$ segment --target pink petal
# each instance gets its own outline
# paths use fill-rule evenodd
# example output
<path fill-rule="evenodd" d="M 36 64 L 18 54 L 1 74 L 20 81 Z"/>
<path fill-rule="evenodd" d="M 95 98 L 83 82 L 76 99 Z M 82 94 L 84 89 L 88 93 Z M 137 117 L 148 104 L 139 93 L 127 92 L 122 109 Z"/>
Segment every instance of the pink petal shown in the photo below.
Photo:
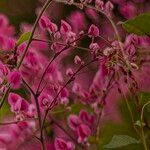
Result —
<path fill-rule="evenodd" d="M 17 70 L 15 70 L 11 72 L 8 74 L 8 81 L 12 87 L 12 88 L 16 89 L 20 87 L 22 79 L 21 76 L 20 72 Z"/>
<path fill-rule="evenodd" d="M 66 21 L 62 20 L 61 20 L 61 25 L 60 32 L 63 34 L 65 34 L 73 29 L 71 27 Z"/>
<path fill-rule="evenodd" d="M 95 37 L 99 36 L 99 28 L 96 26 L 92 24 L 89 29 L 88 32 L 89 35 Z"/>
<path fill-rule="evenodd" d="M 68 145 L 67 147 L 67 142 L 60 138 L 56 138 L 54 144 L 56 150 L 67 150 L 68 148 L 67 149 Z"/>
<path fill-rule="evenodd" d="M 44 30 L 45 29 L 47 28 L 50 23 L 50 21 L 46 16 L 42 16 L 39 22 L 39 24 L 40 28 Z"/>
<path fill-rule="evenodd" d="M 7 133 L 1 133 L 0 136 L 0 142 L 1 142 L 5 144 L 9 144 L 12 140 L 11 134 Z"/>
<path fill-rule="evenodd" d="M 80 124 L 82 125 L 78 126 L 77 130 L 78 138 L 78 142 L 82 142 L 81 143 L 86 141 L 88 136 L 91 134 L 91 130 L 90 129 L 87 125 L 84 124 Z"/>
<path fill-rule="evenodd" d="M 68 123 L 69 127 L 73 130 L 76 130 L 77 126 L 81 124 L 81 121 L 78 116 L 74 115 L 70 115 L 68 118 Z"/>

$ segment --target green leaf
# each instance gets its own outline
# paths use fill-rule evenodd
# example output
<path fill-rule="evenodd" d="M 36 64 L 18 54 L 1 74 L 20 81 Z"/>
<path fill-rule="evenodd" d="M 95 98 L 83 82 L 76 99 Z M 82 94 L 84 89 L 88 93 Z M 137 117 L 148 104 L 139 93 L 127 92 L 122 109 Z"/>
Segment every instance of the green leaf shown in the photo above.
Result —
<path fill-rule="evenodd" d="M 3 122 L 3 118 L 4 119 L 11 114 L 10 109 L 10 105 L 7 104 L 9 103 L 4 103 L 3 107 L 0 109 L 0 122 Z"/>
<path fill-rule="evenodd" d="M 27 32 L 23 33 L 20 37 L 17 42 L 17 46 L 18 46 L 26 41 L 28 41 L 31 35 L 31 32 Z"/>
<path fill-rule="evenodd" d="M 134 138 L 127 135 L 115 135 L 111 138 L 113 139 L 110 141 L 111 142 L 103 146 L 103 148 L 108 148 L 112 149 L 113 148 L 117 148 L 125 146 L 132 144 L 137 144 L 140 142 Z"/>
<path fill-rule="evenodd" d="M 125 21 L 122 25 L 123 25 L 123 27 L 126 31 L 130 33 L 134 33 L 138 35 L 148 35 L 149 37 L 150 33 L 150 12 L 146 13 L 145 13 L 138 16 L 130 20 Z"/>

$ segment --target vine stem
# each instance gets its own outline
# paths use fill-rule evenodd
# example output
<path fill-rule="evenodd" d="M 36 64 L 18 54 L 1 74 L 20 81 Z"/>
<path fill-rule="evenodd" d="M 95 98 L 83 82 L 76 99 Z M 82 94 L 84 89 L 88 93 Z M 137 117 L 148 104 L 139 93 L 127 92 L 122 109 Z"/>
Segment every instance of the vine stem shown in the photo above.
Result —
<path fill-rule="evenodd" d="M 83 149 L 83 145 L 81 145 L 81 144 L 77 142 L 77 140 L 73 137 L 71 135 L 63 126 L 58 123 L 60 122 L 58 122 L 53 118 L 50 116 L 50 121 L 51 119 L 52 123 L 59 127 L 65 134 L 66 132 L 66 136 L 67 134 L 69 138 L 76 143 L 79 147 Z"/>
<path fill-rule="evenodd" d="M 106 86 L 106 90 L 104 91 L 103 95 L 102 94 L 101 101 L 103 105 L 105 103 L 105 99 L 106 99 L 107 95 L 110 90 L 110 88 L 109 87 L 111 86 L 111 84 L 115 75 L 115 72 L 113 71 L 112 75 L 111 75 L 111 77 L 110 77 L 108 82 Z M 96 125 L 96 138 L 98 139 L 98 136 L 99 136 L 99 131 L 100 131 L 99 123 L 100 124 L 100 119 L 101 119 L 101 112 L 98 114 L 98 120 Z M 102 106 L 102 109 L 103 109 L 103 106 Z M 102 111 L 102 110 L 101 110 Z"/>
<path fill-rule="evenodd" d="M 49 110 L 51 110 L 52 106 L 53 108 L 53 103 L 55 106 L 58 97 L 62 90 L 70 83 L 71 83 L 71 80 L 72 82 L 75 78 L 75 75 L 79 72 L 84 68 L 91 64 L 92 63 L 96 61 L 98 61 L 98 59 L 96 58 L 92 60 L 91 61 L 84 65 L 81 65 L 76 71 L 75 73 L 74 71 L 74 73 L 70 78 L 65 84 L 59 91 L 56 95 L 49 107 L 46 109 L 43 121 L 42 126 L 44 126 L 46 120 Z"/>
<path fill-rule="evenodd" d="M 36 28 L 41 17 L 47 8 L 52 2 L 52 0 L 47 0 L 43 7 L 42 8 L 41 12 L 40 13 L 35 22 L 31 31 L 31 35 L 30 36 L 26 47 L 16 68 L 19 69 L 27 53 L 31 43 L 32 43 L 32 41 Z M 39 105 L 37 96 L 35 95 L 34 95 L 36 106 L 38 117 L 40 129 L 41 134 L 40 138 L 42 146 L 42 149 L 44 150 L 46 149 L 44 141 L 42 126 L 41 114 Z M 8 88 L 4 94 L 4 97 L 3 95 L 1 103 L 0 105 L 0 109 L 3 106 L 4 102 L 8 95 L 11 89 L 10 85 L 9 83 Z"/>
<path fill-rule="evenodd" d="M 37 95 L 41 94 L 39 92 L 41 84 L 42 84 L 42 80 L 43 81 L 48 69 L 55 59 L 63 52 L 70 47 L 72 47 L 70 45 L 77 41 L 78 41 L 86 35 L 89 35 L 87 33 L 85 34 L 71 42 L 63 48 L 61 48 L 63 49 L 58 52 L 54 54 L 54 55 L 48 64 L 43 73 L 37 88 L 36 93 Z"/>
<path fill-rule="evenodd" d="M 86 8 L 90 8 L 94 10 L 99 12 L 107 18 L 111 24 L 116 35 L 117 39 L 118 40 L 122 55 L 123 55 L 123 58 L 126 64 L 126 66 L 129 72 L 130 70 L 131 72 L 130 64 L 128 60 L 121 44 L 121 39 L 119 33 L 115 24 L 111 18 L 104 12 L 90 5 L 85 4 L 82 6 L 88 7 Z M 123 95 L 125 99 L 127 106 L 128 109 L 131 116 L 132 121 L 134 124 L 134 121 L 133 114 L 127 99 L 125 94 L 123 92 Z M 73 2 L 72 5 L 74 5 L 78 7 L 79 7 L 80 3 L 77 3 Z M 61 0 L 54 0 L 61 3 L 66 3 L 65 1 Z M 143 142 L 145 149 L 146 150 L 148 150 L 145 148 L 147 148 L 146 144 L 143 140 Z M 137 133 L 139 134 L 137 130 L 133 124 L 133 126 L 134 128 Z M 140 136 L 141 138 L 141 135 Z"/>
<path fill-rule="evenodd" d="M 36 28 L 41 17 L 47 8 L 52 2 L 52 0 L 47 0 L 43 7 L 42 8 L 40 13 L 39 14 L 39 15 L 36 20 L 31 31 L 31 34 L 28 41 L 27 45 L 21 58 L 17 66 L 18 70 L 19 69 L 27 53 L 29 47 L 32 41 Z"/>
<path fill-rule="evenodd" d="M 32 41 L 36 28 L 41 17 L 49 5 L 51 4 L 52 0 L 47 0 L 47 1 L 42 8 L 41 12 L 40 13 L 35 22 L 31 31 L 31 35 L 30 36 L 26 47 L 19 62 L 20 63 L 18 63 L 16 68 L 19 69 L 27 53 L 29 47 Z M 5 101 L 5 100 L 7 97 L 11 89 L 10 84 L 8 84 L 8 87 L 3 96 L 1 100 L 0 106 L 0 110 L 1 109 Z M 17 49 L 17 46 L 16 47 Z"/>
<path fill-rule="evenodd" d="M 111 24 L 116 36 L 119 43 L 119 44 L 121 51 L 121 52 L 123 56 L 125 61 L 128 68 L 129 70 L 130 68 L 129 62 L 126 56 L 122 46 L 121 43 L 121 39 L 118 31 L 116 26 L 114 22 L 111 18 L 111 17 L 108 16 L 105 12 L 100 10 L 101 9 L 97 9 L 97 8 L 87 4 L 84 4 L 81 6 L 85 7 L 92 9 L 98 12 L 99 12 L 109 20 L 110 24 Z M 80 3 L 73 2 L 71 5 L 73 5 L 77 7 L 79 7 L 80 5 Z M 57 2 L 66 4 L 66 1 L 62 0 L 54 0 Z"/>
<path fill-rule="evenodd" d="M 141 118 L 140 116 L 141 121 L 141 127 L 142 139 L 145 150 L 149 150 L 148 149 L 146 141 L 144 132 L 143 128 L 143 124 L 142 123 L 143 123 L 143 119 L 144 111 L 145 107 L 149 105 L 150 103 L 150 101 L 147 102 L 147 103 L 143 105 L 141 113 Z"/>
<path fill-rule="evenodd" d="M 32 40 L 36 42 L 41 42 L 51 44 L 55 42 L 56 43 L 60 45 L 67 46 L 65 45 L 69 45 L 68 44 L 61 42 L 51 40 L 47 40 L 35 38 Z M 102 36 L 97 36 L 102 40 L 109 46 L 113 48 L 113 47 L 109 41 Z M 70 45 L 70 47 L 80 49 L 87 51 L 90 51 L 90 49 L 88 48 L 78 46 L 74 45 L 76 46 L 73 45 Z"/>
<path fill-rule="evenodd" d="M 12 124 L 16 124 L 20 122 L 21 121 L 12 121 L 10 122 L 6 122 L 0 123 L 0 126 L 11 125 Z M 36 121 L 38 119 L 36 118 L 31 118 L 23 120 L 25 121 L 29 121 L 33 120 Z"/>
<path fill-rule="evenodd" d="M 32 40 L 39 42 L 48 43 L 50 44 L 55 42 L 56 43 L 63 46 L 67 46 L 68 44 L 60 42 L 48 40 L 38 39 L 37 40 L 36 38 Z M 90 49 L 83 47 L 78 46 L 70 45 L 70 47 L 80 49 L 86 51 L 88 51 L 89 53 Z"/>
<path fill-rule="evenodd" d="M 140 136 L 140 134 L 134 124 L 135 123 L 132 110 L 129 103 L 125 93 L 124 90 L 123 84 L 121 82 L 120 84 L 118 83 L 120 87 L 120 91 L 121 91 L 123 97 L 124 97 L 126 105 L 127 105 L 127 108 L 129 112 L 133 126 L 134 129 L 139 136 Z M 118 78 L 119 80 L 119 73 L 117 73 Z"/>
<path fill-rule="evenodd" d="M 24 84 L 26 85 L 29 90 L 32 94 L 35 100 L 35 103 L 37 111 L 38 118 L 40 131 L 40 138 L 39 138 L 41 142 L 42 146 L 42 149 L 45 150 L 46 150 L 44 139 L 42 125 L 42 121 L 40 107 L 38 102 L 38 98 L 36 94 L 32 89 L 28 83 L 23 79 L 22 79 Z"/>
<path fill-rule="evenodd" d="M 78 38 L 72 42 L 65 46 L 62 50 L 55 54 L 51 60 L 48 64 L 44 71 L 44 73 L 43 73 L 37 89 L 35 94 L 34 92 L 31 88 L 25 81 L 24 79 L 23 81 L 25 84 L 29 89 L 33 95 L 35 100 L 37 110 L 39 122 L 40 129 L 41 135 L 41 141 L 43 150 L 45 150 L 45 149 L 44 145 L 45 147 L 43 136 L 43 129 L 46 118 L 50 109 L 47 109 L 45 113 L 45 115 L 42 123 L 40 108 L 38 102 L 38 97 L 40 94 L 39 92 L 40 86 L 44 78 L 49 67 L 56 58 L 64 51 L 70 47 L 70 44 L 71 44 L 79 40 L 85 36 L 86 35 L 88 34 L 84 34 L 83 36 Z M 55 104 L 55 101 L 59 95 L 62 90 L 71 82 L 73 77 L 74 77 L 74 75 L 78 73 L 80 70 L 81 69 L 85 67 L 94 61 L 96 60 L 92 60 L 91 62 L 87 63 L 87 64 L 80 67 L 79 68 L 74 74 L 72 78 L 66 83 L 64 87 L 61 88 L 61 89 L 56 96 L 52 102 L 51 104 L 52 106 L 54 102 Z"/>

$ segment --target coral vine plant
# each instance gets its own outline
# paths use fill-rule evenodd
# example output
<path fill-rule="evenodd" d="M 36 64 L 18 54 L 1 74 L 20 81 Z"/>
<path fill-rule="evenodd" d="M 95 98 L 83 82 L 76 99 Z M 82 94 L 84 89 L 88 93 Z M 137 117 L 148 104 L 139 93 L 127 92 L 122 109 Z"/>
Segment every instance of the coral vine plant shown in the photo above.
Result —
<path fill-rule="evenodd" d="M 100 0 L 40 0 L 39 3 L 43 6 L 36 9 L 37 17 L 33 24 L 21 23 L 21 35 L 16 34 L 15 29 L 4 14 L 0 14 L 0 149 L 5 150 L 31 150 L 78 150 L 82 149 L 86 150 L 125 149 L 150 150 L 150 87 L 149 69 L 150 27 L 150 13 L 146 13 L 150 6 L 148 1 L 144 0 L 134 0 L 130 1 L 124 0 L 112 0 L 108 1 Z M 60 13 L 67 11 L 64 16 Z"/>

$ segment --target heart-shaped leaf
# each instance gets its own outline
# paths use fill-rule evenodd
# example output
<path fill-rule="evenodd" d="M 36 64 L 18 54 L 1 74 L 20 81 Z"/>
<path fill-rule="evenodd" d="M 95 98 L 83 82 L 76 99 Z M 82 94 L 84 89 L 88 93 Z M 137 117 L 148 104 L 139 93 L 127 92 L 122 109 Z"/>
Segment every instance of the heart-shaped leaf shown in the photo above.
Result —
<path fill-rule="evenodd" d="M 146 35 L 150 36 L 150 12 L 146 13 L 145 13 L 138 16 L 130 20 L 128 20 L 123 23 L 122 22 L 123 27 L 126 31 L 130 33 L 134 33 L 138 35 Z"/>
<path fill-rule="evenodd" d="M 103 148 L 109 148 L 110 149 L 117 148 L 125 146 L 132 144 L 137 144 L 140 142 L 134 138 L 127 135 L 115 135 L 111 138 L 113 139 L 110 141 L 111 142 L 103 146 Z"/>

